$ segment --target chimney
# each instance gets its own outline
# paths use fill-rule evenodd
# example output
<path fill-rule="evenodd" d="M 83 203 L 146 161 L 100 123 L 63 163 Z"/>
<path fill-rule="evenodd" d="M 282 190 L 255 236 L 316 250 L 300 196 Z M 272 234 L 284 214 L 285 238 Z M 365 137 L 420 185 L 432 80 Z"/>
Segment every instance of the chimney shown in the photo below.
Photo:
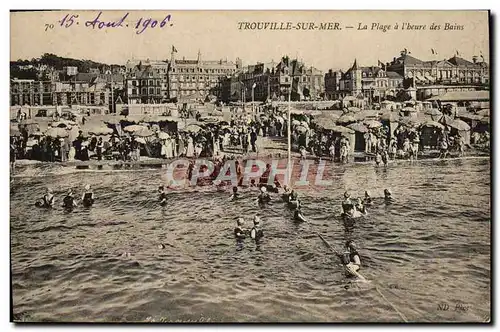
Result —
<path fill-rule="evenodd" d="M 472 59 L 474 64 L 476 64 L 478 60 L 478 56 L 473 56 Z"/>

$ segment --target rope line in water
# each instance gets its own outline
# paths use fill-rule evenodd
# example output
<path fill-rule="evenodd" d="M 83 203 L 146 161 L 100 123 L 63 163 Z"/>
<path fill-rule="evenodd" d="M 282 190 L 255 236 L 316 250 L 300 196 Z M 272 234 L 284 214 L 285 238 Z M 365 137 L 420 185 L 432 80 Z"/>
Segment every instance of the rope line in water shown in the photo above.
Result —
<path fill-rule="evenodd" d="M 381 292 L 378 287 L 379 286 L 375 286 L 375 289 L 381 296 L 398 314 L 404 322 L 408 322 L 407 318 L 396 308 L 396 306 L 391 303 Z"/>

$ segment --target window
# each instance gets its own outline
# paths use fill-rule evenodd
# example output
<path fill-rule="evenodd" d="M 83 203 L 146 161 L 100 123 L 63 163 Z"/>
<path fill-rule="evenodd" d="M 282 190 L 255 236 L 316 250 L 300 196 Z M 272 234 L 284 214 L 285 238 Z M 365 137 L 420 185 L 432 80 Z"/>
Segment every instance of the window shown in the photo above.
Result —
<path fill-rule="evenodd" d="M 147 89 L 146 88 L 142 88 L 142 92 L 140 92 L 144 95 L 147 94 Z"/>
<path fill-rule="evenodd" d="M 159 88 L 156 89 L 156 94 L 159 94 L 157 95 L 161 94 L 161 89 Z"/>
<path fill-rule="evenodd" d="M 132 81 L 132 86 L 135 86 L 133 87 L 137 86 L 137 81 L 133 80 L 135 81 Z"/>
<path fill-rule="evenodd" d="M 193 81 L 197 79 L 196 78 L 195 76 L 192 76 L 192 79 Z"/>
<path fill-rule="evenodd" d="M 154 85 L 153 81 L 154 82 L 153 80 L 149 80 L 148 83 L 149 86 L 153 86 Z"/>
<path fill-rule="evenodd" d="M 132 95 L 136 95 L 137 94 L 137 90 L 138 89 L 134 88 L 132 90 Z"/>

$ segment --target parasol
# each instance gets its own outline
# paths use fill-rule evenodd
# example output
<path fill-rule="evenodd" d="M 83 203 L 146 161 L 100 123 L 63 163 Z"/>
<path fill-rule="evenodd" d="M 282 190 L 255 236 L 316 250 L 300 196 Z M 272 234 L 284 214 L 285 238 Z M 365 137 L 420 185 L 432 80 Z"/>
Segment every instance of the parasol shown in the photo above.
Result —
<path fill-rule="evenodd" d="M 124 131 L 130 132 L 132 133 L 139 130 L 143 130 L 143 128 L 146 128 L 147 130 L 147 127 L 139 125 L 129 125 L 124 128 Z"/>
<path fill-rule="evenodd" d="M 447 115 L 444 115 L 437 121 L 442 124 L 447 125 L 450 123 L 454 121 L 451 117 Z"/>
<path fill-rule="evenodd" d="M 483 116 L 475 114 L 468 112 L 464 112 L 466 113 L 459 114 L 458 117 L 462 119 L 475 120 L 482 120 L 483 118 Z"/>
<path fill-rule="evenodd" d="M 457 119 L 454 119 L 452 122 L 445 124 L 460 131 L 468 131 L 470 130 L 470 126 L 465 122 L 461 120 Z"/>
<path fill-rule="evenodd" d="M 419 120 L 413 117 L 401 117 L 399 121 L 399 123 L 409 127 L 413 127 L 418 125 L 419 124 Z"/>
<path fill-rule="evenodd" d="M 49 125 L 52 127 L 67 128 L 67 127 L 76 125 L 76 122 L 67 120 L 62 120 L 57 122 L 53 122 Z"/>
<path fill-rule="evenodd" d="M 203 129 L 198 125 L 196 124 L 189 124 L 182 130 L 186 132 L 197 133 Z"/>
<path fill-rule="evenodd" d="M 380 119 L 384 121 L 394 122 L 398 122 L 400 119 L 401 118 L 397 112 L 388 111 L 390 112 L 386 112 L 381 115 Z"/>
<path fill-rule="evenodd" d="M 170 134 L 169 136 L 168 133 L 164 132 L 159 132 L 158 134 L 158 138 L 161 139 L 165 139 L 170 138 Z"/>
<path fill-rule="evenodd" d="M 153 131 L 152 131 L 146 127 L 142 127 L 142 129 L 137 130 L 133 132 L 133 135 L 139 137 L 145 137 L 152 136 L 154 134 Z"/>
<path fill-rule="evenodd" d="M 353 123 L 346 126 L 346 127 L 358 132 L 364 133 L 368 131 L 368 128 L 364 125 L 360 123 Z"/>
<path fill-rule="evenodd" d="M 415 108 L 411 107 L 405 107 L 400 111 L 405 112 L 417 112 L 417 110 Z"/>
<path fill-rule="evenodd" d="M 360 111 L 360 108 L 356 107 L 349 107 L 347 108 L 348 112 L 356 113 Z"/>
<path fill-rule="evenodd" d="M 99 126 L 101 127 L 97 127 L 89 129 L 88 132 L 91 135 L 97 135 L 97 136 L 101 135 L 105 135 L 112 134 L 113 132 L 113 130 L 107 127 Z"/>
<path fill-rule="evenodd" d="M 104 123 L 114 125 L 120 124 L 121 119 L 117 117 L 112 117 L 112 118 L 104 120 L 103 121 Z"/>
<path fill-rule="evenodd" d="M 483 109 L 479 111 L 475 114 L 485 117 L 489 117 L 490 115 L 490 110 L 488 109 Z"/>
<path fill-rule="evenodd" d="M 336 122 L 340 124 L 346 124 L 356 122 L 356 120 L 354 116 L 349 114 L 345 114 L 341 116 L 337 120 Z"/>
<path fill-rule="evenodd" d="M 66 137 L 69 135 L 68 131 L 62 128 L 56 127 L 51 127 L 53 128 L 49 128 L 45 133 L 47 137 L 48 136 L 56 138 L 61 138 Z"/>
<path fill-rule="evenodd" d="M 444 129 L 444 126 L 438 122 L 431 120 L 425 120 L 421 125 L 421 126 L 426 127 L 435 127 L 440 129 Z"/>
<path fill-rule="evenodd" d="M 365 121 L 364 124 L 370 128 L 377 128 L 383 125 L 382 124 L 382 123 L 378 121 L 372 120 L 367 120 L 369 121 Z"/>
<path fill-rule="evenodd" d="M 424 114 L 429 115 L 430 115 L 434 118 L 435 117 L 439 117 L 443 115 L 443 113 L 436 109 L 430 109 L 426 111 L 425 112 Z"/>
<path fill-rule="evenodd" d="M 216 123 L 220 122 L 223 118 L 222 117 L 210 116 L 205 116 L 200 118 L 200 122 L 207 123 Z"/>

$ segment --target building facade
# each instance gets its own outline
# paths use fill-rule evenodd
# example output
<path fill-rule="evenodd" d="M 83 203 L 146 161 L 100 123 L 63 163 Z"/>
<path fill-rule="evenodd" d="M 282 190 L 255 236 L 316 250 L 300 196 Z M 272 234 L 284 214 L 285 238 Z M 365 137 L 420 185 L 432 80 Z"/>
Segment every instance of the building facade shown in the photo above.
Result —
<path fill-rule="evenodd" d="M 53 85 L 51 81 L 42 81 L 19 79 L 12 79 L 10 83 L 10 105 L 13 106 L 20 105 L 18 106 L 31 105 L 52 105 L 53 99 Z"/>
<path fill-rule="evenodd" d="M 106 106 L 110 104 L 110 88 L 106 82 L 78 81 L 55 82 L 49 81 L 21 80 L 13 79 L 10 86 L 11 92 L 11 106 L 22 106 L 26 105 L 33 106 L 56 105 L 61 106 L 81 105 L 96 106 Z"/>
<path fill-rule="evenodd" d="M 127 63 L 127 70 L 125 84 L 126 98 L 129 104 L 156 104 L 168 102 L 169 97 L 169 83 L 168 70 L 169 66 L 167 62 L 158 61 L 154 62 L 147 61 L 143 64 L 141 60 L 137 65 L 129 67 L 129 63 Z"/>
<path fill-rule="evenodd" d="M 225 81 L 224 86 L 223 100 L 228 101 L 266 101 L 267 99 L 274 100 L 288 100 L 289 96 L 293 101 L 304 100 L 314 100 L 323 99 L 324 95 L 324 84 L 322 72 L 313 67 L 309 67 L 297 60 L 291 60 L 287 57 L 283 57 L 279 63 L 272 62 L 266 63 L 259 63 L 247 66 Z M 290 86 L 292 88 L 290 97 Z"/>
<path fill-rule="evenodd" d="M 489 85 L 489 66 L 482 57 L 474 56 L 472 62 L 460 57 L 456 55 L 448 59 L 438 60 L 424 61 L 411 56 L 407 50 L 403 50 L 398 58 L 395 57 L 390 63 L 387 63 L 387 69 L 396 72 L 406 78 L 414 78 L 417 85 L 441 84 L 445 85 L 449 84 L 456 85 L 464 84 L 485 85 Z"/>
<path fill-rule="evenodd" d="M 187 99 L 191 96 L 197 96 L 204 97 L 211 95 L 221 98 L 223 93 L 224 80 L 236 73 L 241 66 L 241 60 L 237 58 L 236 62 L 232 62 L 225 60 L 211 61 L 202 59 L 201 52 L 199 52 L 196 60 L 177 59 L 176 56 L 177 51 L 173 47 L 168 69 L 168 93 L 170 99 Z"/>
<path fill-rule="evenodd" d="M 359 98 L 366 98 L 374 102 L 394 96 L 403 88 L 403 77 L 396 72 L 387 70 L 381 66 L 360 67 L 355 59 L 353 65 L 346 72 L 330 70 L 325 76 L 325 94 L 328 99 L 333 100 L 341 99 L 347 96 L 353 96 Z"/>

